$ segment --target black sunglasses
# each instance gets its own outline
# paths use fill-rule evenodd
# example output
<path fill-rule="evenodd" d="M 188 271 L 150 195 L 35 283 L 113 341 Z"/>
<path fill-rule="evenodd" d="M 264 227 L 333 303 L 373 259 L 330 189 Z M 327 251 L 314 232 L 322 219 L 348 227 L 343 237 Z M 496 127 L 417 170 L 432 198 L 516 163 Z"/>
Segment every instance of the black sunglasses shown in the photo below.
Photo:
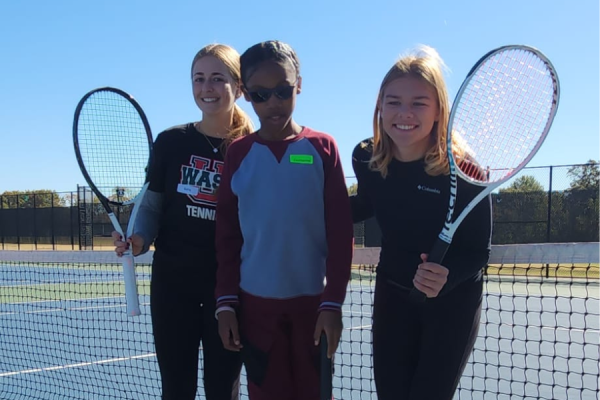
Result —
<path fill-rule="evenodd" d="M 261 89 L 254 91 L 247 91 L 253 103 L 260 103 L 268 101 L 273 94 L 278 98 L 282 100 L 287 100 L 292 97 L 295 89 L 295 85 L 289 86 L 279 86 L 275 88 L 271 89 Z"/>

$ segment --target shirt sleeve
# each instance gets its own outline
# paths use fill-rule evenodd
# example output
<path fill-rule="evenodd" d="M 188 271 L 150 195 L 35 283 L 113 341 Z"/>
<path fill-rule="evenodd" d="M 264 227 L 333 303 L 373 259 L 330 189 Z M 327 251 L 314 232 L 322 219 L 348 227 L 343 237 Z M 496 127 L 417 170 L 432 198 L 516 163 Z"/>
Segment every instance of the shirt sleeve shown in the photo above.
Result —
<path fill-rule="evenodd" d="M 356 223 L 366 220 L 374 216 L 374 211 L 369 197 L 367 193 L 368 177 L 368 157 L 365 156 L 366 151 L 361 148 L 362 142 L 354 150 L 352 158 L 352 165 L 357 181 L 357 194 L 350 196 L 351 209 L 353 222 Z"/>
<path fill-rule="evenodd" d="M 134 233 L 140 236 L 144 239 L 144 246 L 140 254 L 144 254 L 148 251 L 150 246 L 155 239 L 159 231 L 160 215 L 162 211 L 163 200 L 165 189 L 165 180 L 166 170 L 165 159 L 163 155 L 165 151 L 166 141 L 165 135 L 160 133 L 153 144 L 152 156 L 147 171 L 148 188 L 140 204 L 134 227 Z"/>
<path fill-rule="evenodd" d="M 341 310 L 346 295 L 347 287 L 350 277 L 353 248 L 353 227 L 351 215 L 350 204 L 343 171 L 337 147 L 335 142 L 331 137 L 330 141 L 325 142 L 326 162 L 324 163 L 325 181 L 324 199 L 326 235 L 328 247 L 328 254 L 326 264 L 326 285 L 321 300 L 320 310 Z"/>
<path fill-rule="evenodd" d="M 165 193 L 165 188 L 166 171 L 165 154 L 168 152 L 166 148 L 167 144 L 167 137 L 161 132 L 156 139 L 153 145 L 152 157 L 150 161 L 147 177 L 149 183 L 148 190 L 158 193 Z"/>
<path fill-rule="evenodd" d="M 217 271 L 215 296 L 217 301 L 217 310 L 226 307 L 236 307 L 240 301 L 238 296 L 240 280 L 241 256 L 243 241 L 238 212 L 238 198 L 233 192 L 231 186 L 232 176 L 239 163 L 231 155 L 235 152 L 233 143 L 228 150 L 225 160 L 221 181 L 217 193 L 216 222 L 216 251 L 218 267 Z"/>
<path fill-rule="evenodd" d="M 146 253 L 158 234 L 159 226 L 164 194 L 155 192 L 148 189 L 141 201 L 135 222 L 134 233 L 140 236 L 144 239 L 144 246 L 139 255 Z"/>

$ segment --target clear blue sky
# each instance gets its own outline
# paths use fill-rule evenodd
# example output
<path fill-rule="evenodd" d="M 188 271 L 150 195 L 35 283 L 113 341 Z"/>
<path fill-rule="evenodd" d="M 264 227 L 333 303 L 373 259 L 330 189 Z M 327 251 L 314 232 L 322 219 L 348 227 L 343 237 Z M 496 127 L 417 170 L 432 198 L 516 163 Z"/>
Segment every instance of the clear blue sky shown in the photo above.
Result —
<path fill-rule="evenodd" d="M 69 191 L 85 183 L 77 165 L 72 144 L 72 123 L 75 106 L 83 94 L 98 86 L 114 86 L 130 92 L 141 104 L 148 116 L 154 135 L 170 126 L 199 119 L 200 115 L 192 98 L 189 72 L 192 56 L 205 44 L 219 42 L 231 45 L 241 52 L 258 41 L 278 39 L 292 44 L 300 58 L 304 89 L 298 100 L 295 117 L 298 122 L 332 134 L 338 142 L 346 175 L 352 176 L 351 151 L 358 141 L 371 135 L 371 122 L 375 97 L 382 78 L 399 54 L 419 44 L 429 44 L 437 49 L 451 70 L 446 79 L 452 98 L 472 64 L 491 48 L 507 44 L 529 44 L 542 50 L 555 64 L 561 80 L 562 95 L 560 108 L 550 135 L 530 166 L 580 163 L 599 158 L 599 14 L 598 0 L 549 0 L 459 1 L 427 0 L 414 1 L 384 0 L 342 1 L 306 0 L 302 2 L 268 1 L 248 1 L 212 2 L 197 0 L 105 0 L 101 1 L 63 0 L 1 0 L 0 8 L 0 191 L 46 189 Z M 239 104 L 257 121 L 250 106 L 242 99 Z"/>

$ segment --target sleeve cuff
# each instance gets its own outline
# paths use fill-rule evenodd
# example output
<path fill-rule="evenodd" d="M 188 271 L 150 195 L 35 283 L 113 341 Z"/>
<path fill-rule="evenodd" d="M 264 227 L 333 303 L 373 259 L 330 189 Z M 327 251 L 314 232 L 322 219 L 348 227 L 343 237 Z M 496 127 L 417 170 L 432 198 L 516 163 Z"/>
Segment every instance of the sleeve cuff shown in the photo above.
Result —
<path fill-rule="evenodd" d="M 239 304 L 239 300 L 237 295 L 225 295 L 217 298 L 216 307 L 218 309 L 219 309 L 226 306 L 234 308 Z"/>
<path fill-rule="evenodd" d="M 318 310 L 319 312 L 324 311 L 329 311 L 340 312 L 341 314 L 342 308 L 342 304 L 333 302 L 322 302 Z"/>
<path fill-rule="evenodd" d="M 232 307 L 228 306 L 218 307 L 215 313 L 215 317 L 218 321 L 218 314 L 224 311 L 231 312 L 233 312 L 235 315 L 235 309 Z"/>

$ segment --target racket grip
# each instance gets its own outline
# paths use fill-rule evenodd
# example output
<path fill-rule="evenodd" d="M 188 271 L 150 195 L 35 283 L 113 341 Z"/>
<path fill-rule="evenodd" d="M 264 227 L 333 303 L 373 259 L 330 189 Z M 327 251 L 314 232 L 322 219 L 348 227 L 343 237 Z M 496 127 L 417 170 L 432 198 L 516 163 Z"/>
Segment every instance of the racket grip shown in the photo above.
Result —
<path fill-rule="evenodd" d="M 441 264 L 445 256 L 450 244 L 446 242 L 439 238 L 438 238 L 434 244 L 427 258 L 427 261 L 439 264 Z"/>
<path fill-rule="evenodd" d="M 427 261 L 439 264 L 441 264 L 449 247 L 449 243 L 446 242 L 438 238 L 435 243 L 430 253 L 428 254 Z M 410 292 L 409 297 L 410 301 L 414 303 L 422 303 L 427 299 L 426 294 L 413 287 Z"/>
<path fill-rule="evenodd" d="M 134 258 L 131 253 L 123 255 L 123 270 L 125 286 L 125 293 L 127 309 L 127 314 L 130 316 L 137 316 L 141 314 L 138 297 L 134 262 Z"/>
<path fill-rule="evenodd" d="M 334 370 L 333 369 L 333 356 L 331 359 L 327 357 L 328 346 L 327 342 L 327 338 L 325 332 L 322 332 L 320 339 L 320 400 L 333 400 L 332 389 L 332 382 Z"/>

